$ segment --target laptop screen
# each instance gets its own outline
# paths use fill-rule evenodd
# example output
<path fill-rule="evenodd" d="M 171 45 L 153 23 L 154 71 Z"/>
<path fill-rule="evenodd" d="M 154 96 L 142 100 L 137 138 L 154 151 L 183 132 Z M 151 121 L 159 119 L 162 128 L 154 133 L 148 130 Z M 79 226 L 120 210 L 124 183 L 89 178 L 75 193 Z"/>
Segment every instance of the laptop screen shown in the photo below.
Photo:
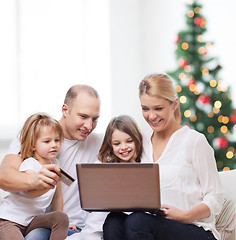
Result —
<path fill-rule="evenodd" d="M 92 211 L 144 211 L 155 212 L 160 209 L 160 195 L 159 172 L 159 165 L 150 163 L 88 163 L 76 164 L 77 172 L 78 184 L 80 195 L 81 206 L 83 210 Z"/>

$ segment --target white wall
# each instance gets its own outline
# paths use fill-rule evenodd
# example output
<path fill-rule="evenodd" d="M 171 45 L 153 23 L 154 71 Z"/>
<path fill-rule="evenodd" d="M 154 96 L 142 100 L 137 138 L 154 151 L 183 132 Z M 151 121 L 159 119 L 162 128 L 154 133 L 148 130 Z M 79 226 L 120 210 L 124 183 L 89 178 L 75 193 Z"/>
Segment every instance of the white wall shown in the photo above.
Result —
<path fill-rule="evenodd" d="M 145 75 L 155 72 L 165 72 L 176 68 L 174 48 L 174 42 L 178 32 L 185 29 L 185 0 L 56 0 L 30 0 L 8 1 L 0 0 L 0 61 L 1 65 L 0 74 L 0 100 L 2 104 L 0 123 L 0 148 L 9 143 L 5 139 L 15 136 L 19 127 L 29 114 L 38 111 L 46 111 L 58 119 L 60 115 L 60 110 L 66 90 L 72 85 L 78 83 L 86 83 L 95 87 L 101 95 L 102 104 L 101 117 L 97 131 L 103 131 L 111 117 L 121 114 L 129 114 L 137 119 L 138 123 L 142 126 L 146 126 L 142 118 L 138 98 L 138 85 Z M 236 21 L 235 15 L 236 5 L 235 0 L 209 0 L 203 2 L 203 12 L 207 20 L 207 28 L 206 39 L 215 43 L 211 51 L 212 55 L 219 58 L 219 62 L 223 67 L 221 74 L 223 80 L 232 87 L 232 91 L 234 106 L 236 106 L 236 84 L 234 78 L 234 59 L 236 55 L 236 34 L 234 30 Z"/>

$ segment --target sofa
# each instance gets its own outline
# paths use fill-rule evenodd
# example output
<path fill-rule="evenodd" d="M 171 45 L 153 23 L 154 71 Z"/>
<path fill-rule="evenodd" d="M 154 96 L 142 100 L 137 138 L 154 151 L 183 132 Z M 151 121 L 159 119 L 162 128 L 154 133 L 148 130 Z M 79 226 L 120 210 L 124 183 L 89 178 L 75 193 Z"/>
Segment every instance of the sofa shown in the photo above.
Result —
<path fill-rule="evenodd" d="M 221 235 L 222 239 L 223 240 L 236 240 L 235 227 L 236 229 L 236 188 L 234 184 L 236 184 L 236 169 L 234 170 L 219 172 L 220 177 L 223 188 L 225 192 L 224 193 L 224 198 L 225 196 L 223 207 L 220 214 L 216 217 L 216 226 Z"/>
<path fill-rule="evenodd" d="M 223 188 L 225 192 L 224 193 L 224 197 L 225 197 L 223 206 L 221 211 L 220 214 L 216 216 L 216 226 L 221 235 L 222 239 L 223 240 L 236 240 L 235 227 L 236 229 L 236 188 L 234 184 L 236 184 L 236 169 L 234 170 L 219 172 L 220 177 Z M 0 189 L 0 203 L 2 198 L 8 194 L 8 193 Z"/>

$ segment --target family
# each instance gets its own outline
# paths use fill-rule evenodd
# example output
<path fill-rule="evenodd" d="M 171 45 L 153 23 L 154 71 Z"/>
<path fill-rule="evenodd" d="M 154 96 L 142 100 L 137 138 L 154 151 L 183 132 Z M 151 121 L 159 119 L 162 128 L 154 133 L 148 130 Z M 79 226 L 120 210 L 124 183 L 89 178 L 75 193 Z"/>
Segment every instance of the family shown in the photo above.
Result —
<path fill-rule="evenodd" d="M 95 89 L 86 85 L 74 85 L 67 91 L 62 110 L 62 117 L 58 122 L 42 112 L 34 114 L 27 119 L 17 138 L 11 143 L 8 153 L 2 161 L 0 168 L 0 188 L 12 193 L 4 198 L 0 207 L 0 240 L 21 239 L 34 240 L 93 239 L 116 240 L 200 240 L 219 240 L 220 236 L 215 227 L 215 216 L 220 212 L 223 202 L 223 193 L 214 158 L 214 152 L 203 134 L 180 124 L 181 116 L 178 99 L 172 81 L 166 74 L 152 74 L 145 77 L 139 85 L 139 96 L 143 117 L 150 127 L 149 131 L 141 132 L 135 122 L 131 117 L 124 115 L 113 118 L 108 125 L 104 136 L 94 133 L 99 118 L 100 106 L 99 96 Z M 67 172 L 76 179 L 76 163 L 91 163 L 99 161 L 104 162 L 145 162 L 158 163 L 160 168 L 161 202 L 164 216 L 141 212 L 126 213 L 120 212 L 101 213 L 97 212 L 88 213 L 81 209 L 77 181 L 68 186 L 60 181 L 60 168 Z"/>

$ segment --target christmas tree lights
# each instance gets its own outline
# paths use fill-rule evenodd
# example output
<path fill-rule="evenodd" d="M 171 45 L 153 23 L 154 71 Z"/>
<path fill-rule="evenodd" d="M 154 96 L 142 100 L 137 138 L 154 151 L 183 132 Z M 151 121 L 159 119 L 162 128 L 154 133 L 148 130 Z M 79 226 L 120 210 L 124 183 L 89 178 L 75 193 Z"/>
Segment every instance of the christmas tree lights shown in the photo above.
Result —
<path fill-rule="evenodd" d="M 205 40 L 204 35 L 206 28 L 206 20 L 201 13 L 202 6 L 196 0 L 187 2 L 186 25 L 186 30 L 179 32 L 175 41 L 176 45 L 177 69 L 167 73 L 172 77 L 176 84 L 175 89 L 178 94 L 182 115 L 182 124 L 185 124 L 203 133 L 212 147 L 214 148 L 218 170 L 228 170 L 236 168 L 236 144 L 232 136 L 234 129 L 236 130 L 236 111 L 233 110 L 230 90 L 218 76 L 221 66 L 217 62 L 216 57 L 209 57 L 209 51 L 212 47 L 213 43 Z"/>

